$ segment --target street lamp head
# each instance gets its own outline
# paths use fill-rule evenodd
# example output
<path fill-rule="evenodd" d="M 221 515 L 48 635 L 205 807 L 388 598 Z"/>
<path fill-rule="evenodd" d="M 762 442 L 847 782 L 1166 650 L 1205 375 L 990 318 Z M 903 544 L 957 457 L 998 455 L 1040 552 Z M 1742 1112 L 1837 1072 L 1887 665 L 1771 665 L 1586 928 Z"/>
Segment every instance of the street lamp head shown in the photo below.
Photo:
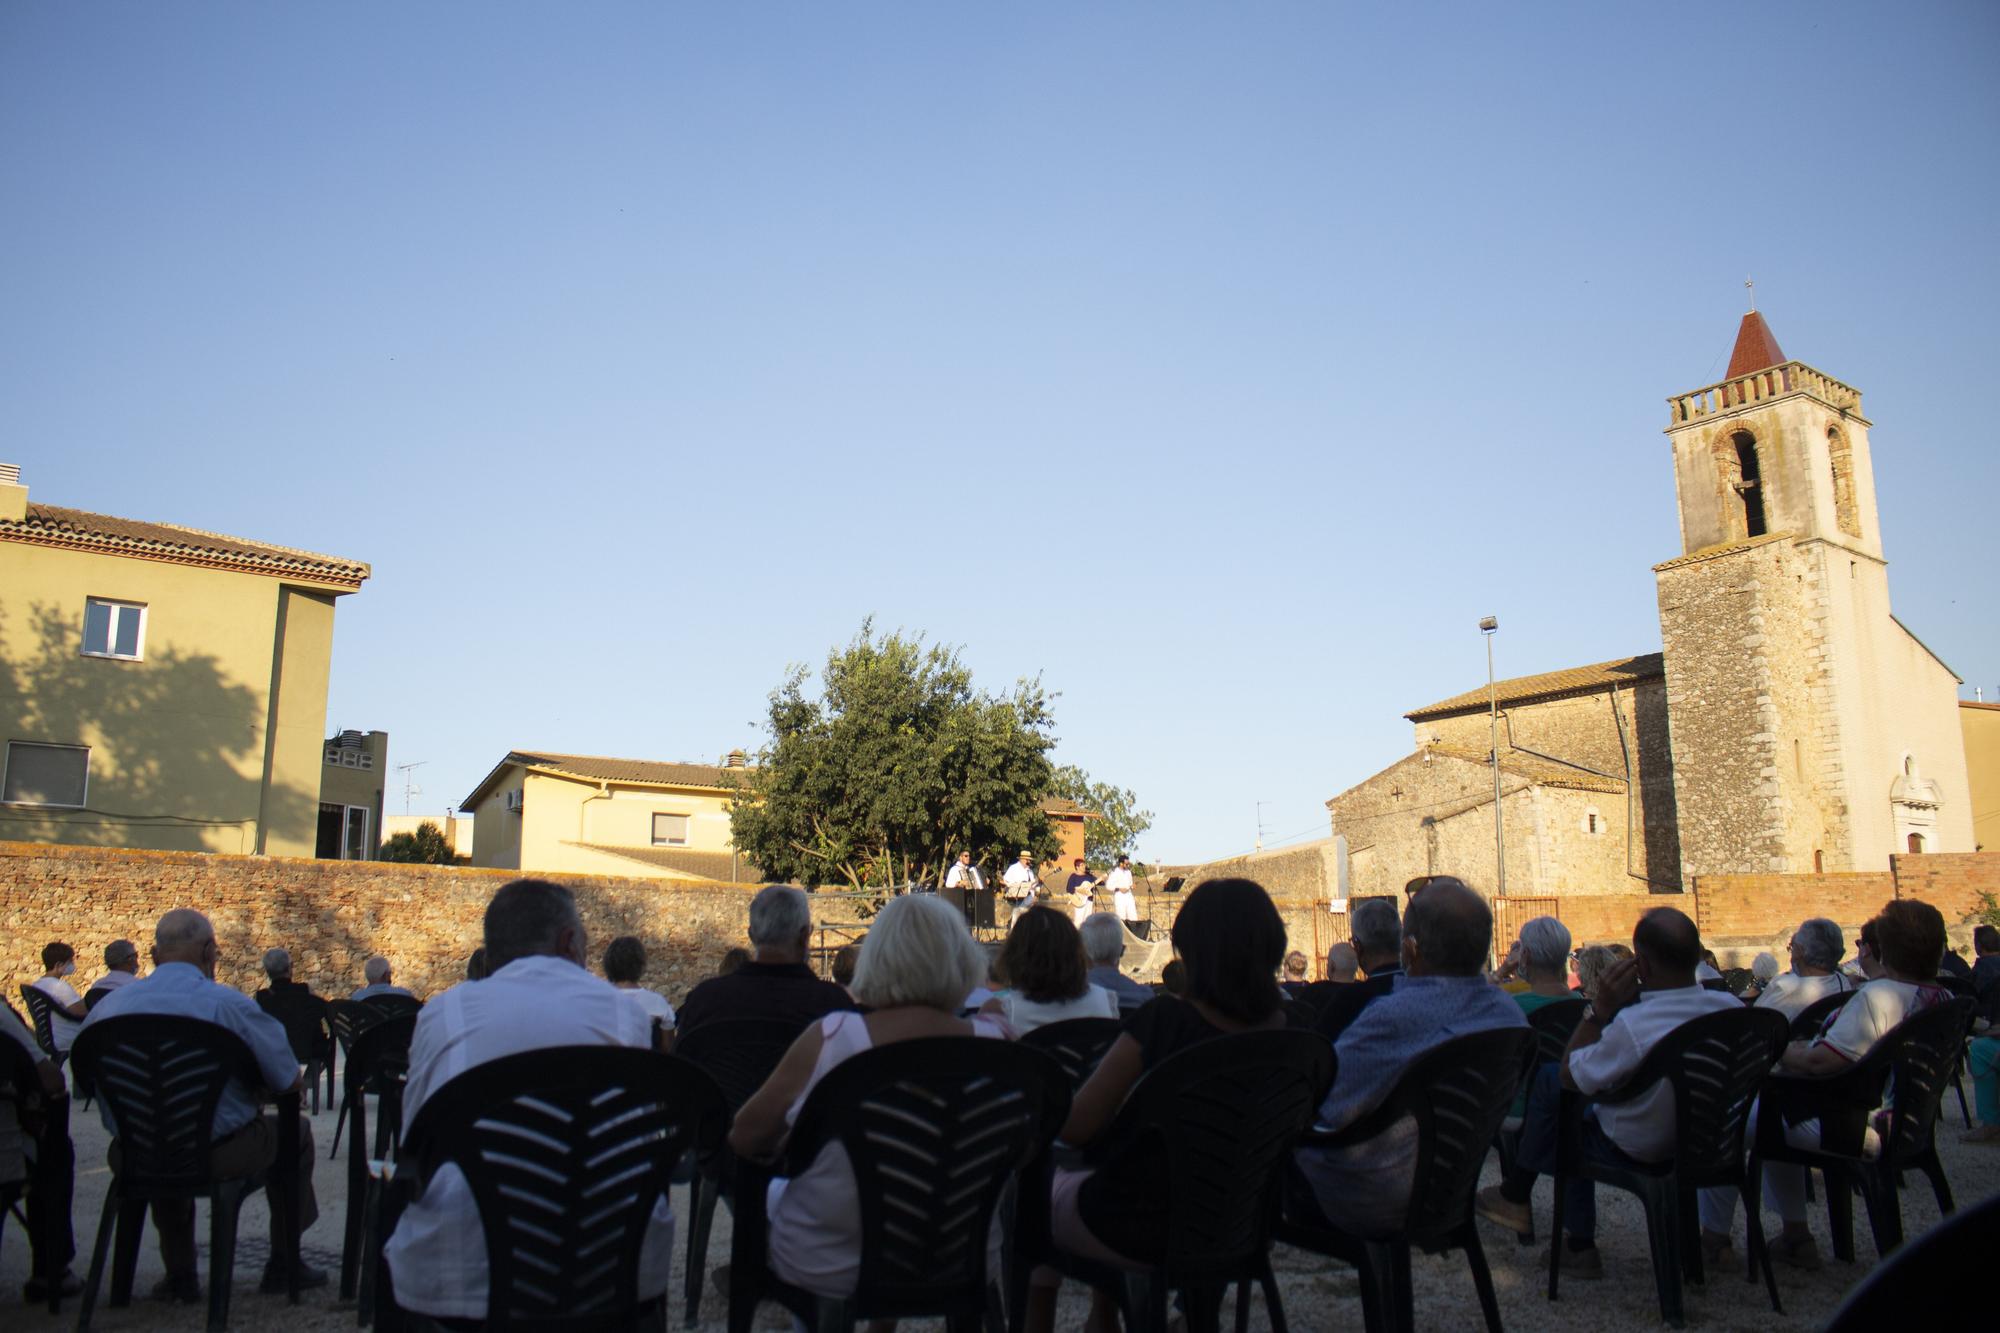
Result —
<path fill-rule="evenodd" d="M 1484 633 L 1490 634 L 1497 631 L 1498 625 L 1497 618 L 1490 616 L 1482 618 L 1479 622 L 1479 629 Z"/>

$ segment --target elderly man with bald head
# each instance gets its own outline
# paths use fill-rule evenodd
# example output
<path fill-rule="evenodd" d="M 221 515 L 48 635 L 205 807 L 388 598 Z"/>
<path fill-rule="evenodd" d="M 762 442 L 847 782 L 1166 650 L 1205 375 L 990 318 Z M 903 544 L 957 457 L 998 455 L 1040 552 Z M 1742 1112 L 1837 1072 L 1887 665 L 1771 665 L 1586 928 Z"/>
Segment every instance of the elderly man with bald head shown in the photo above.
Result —
<path fill-rule="evenodd" d="M 241 1039 L 252 1054 L 267 1089 L 290 1093 L 300 1086 L 300 1072 L 283 1027 L 246 995 L 213 980 L 220 954 L 212 925 L 201 912 L 183 908 L 166 913 L 155 928 L 152 973 L 108 994 L 90 1014 L 84 1029 L 120 1016 L 157 1015 L 194 1019 L 221 1026 Z M 267 1168 L 275 1158 L 278 1142 L 276 1117 L 260 1113 L 261 1090 L 233 1077 L 224 1089 L 214 1115 L 211 1169 L 223 1179 L 247 1176 Z M 158 1200 L 152 1206 L 166 1276 L 154 1294 L 171 1300 L 193 1302 L 201 1300 L 194 1236 L 193 1200 Z M 313 1148 L 309 1121 L 299 1117 L 299 1189 L 294 1223 L 300 1234 L 318 1217 L 312 1183 Z M 273 1208 L 270 1241 L 273 1260 L 265 1269 L 262 1288 L 267 1291 L 284 1290 L 287 1278 L 277 1257 L 289 1250 L 283 1209 Z M 325 1272 L 300 1263 L 300 1282 L 307 1288 L 326 1284 Z M 112 1146 L 114 1171 L 120 1149 L 115 1139 Z"/>

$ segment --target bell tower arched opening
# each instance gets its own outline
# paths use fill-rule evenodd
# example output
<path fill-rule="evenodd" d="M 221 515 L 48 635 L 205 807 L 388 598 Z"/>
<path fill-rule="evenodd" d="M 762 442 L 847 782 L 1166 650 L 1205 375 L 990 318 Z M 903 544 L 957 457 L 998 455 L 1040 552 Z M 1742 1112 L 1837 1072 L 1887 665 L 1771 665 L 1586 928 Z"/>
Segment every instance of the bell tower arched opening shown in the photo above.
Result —
<path fill-rule="evenodd" d="M 1767 530 L 1760 464 L 1754 437 L 1748 431 L 1737 431 L 1732 437 L 1737 463 L 1737 477 L 1734 486 L 1740 501 L 1745 536 L 1753 538 L 1766 535 Z"/>

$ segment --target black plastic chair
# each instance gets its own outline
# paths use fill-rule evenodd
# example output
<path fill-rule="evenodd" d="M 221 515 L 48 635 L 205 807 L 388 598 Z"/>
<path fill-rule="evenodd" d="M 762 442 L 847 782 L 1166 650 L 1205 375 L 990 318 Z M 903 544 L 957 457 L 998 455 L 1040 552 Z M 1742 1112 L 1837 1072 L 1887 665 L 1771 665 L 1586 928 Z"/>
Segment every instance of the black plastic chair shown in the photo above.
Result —
<path fill-rule="evenodd" d="M 393 1016 L 385 1007 L 349 1000 L 326 1000 L 328 1027 L 338 1053 L 340 1063 L 344 1065 L 355 1040 L 361 1033 Z M 348 1115 L 349 1103 L 344 1095 L 337 1114 L 335 1131 L 329 1153 L 330 1158 L 337 1155 L 342 1130 Z M 334 1064 L 333 1053 L 329 1052 L 328 1068 L 330 1077 Z"/>
<path fill-rule="evenodd" d="M 1409 1066 L 1377 1108 L 1338 1133 L 1310 1132 L 1301 1147 L 1347 1147 L 1371 1141 L 1407 1118 L 1415 1121 L 1416 1153 L 1408 1211 L 1402 1226 L 1386 1234 L 1353 1234 L 1325 1223 L 1315 1203 L 1309 1214 L 1288 1210 L 1279 1218 L 1277 1240 L 1354 1264 L 1360 1276 L 1366 1330 L 1412 1333 L 1416 1328 L 1409 1260 L 1413 1247 L 1432 1254 L 1455 1248 L 1465 1252 L 1488 1330 L 1500 1333 L 1500 1313 L 1473 1213 L 1473 1199 L 1486 1153 L 1521 1086 L 1522 1072 L 1536 1056 L 1537 1034 L 1526 1028 L 1471 1033 L 1441 1043 Z"/>
<path fill-rule="evenodd" d="M 1072 1093 L 1079 1089 L 1101 1061 L 1124 1027 L 1122 1020 L 1110 1018 L 1077 1018 L 1050 1024 L 1031 1030 L 1019 1039 L 1022 1044 L 1050 1055 L 1062 1067 Z"/>
<path fill-rule="evenodd" d="M 1517 1101 L 1542 1065 L 1560 1063 L 1583 1012 L 1585 1001 L 1578 998 L 1558 1000 L 1539 1007 L 1527 1016 L 1534 1042 L 1529 1061 L 1523 1075 Z M 1510 1115 L 1504 1120 L 1494 1140 L 1503 1174 L 1513 1171 L 1523 1126 Z M 1529 1230 L 1516 1233 L 1517 1244 L 1530 1245 L 1535 1239 L 1531 1217 Z"/>
<path fill-rule="evenodd" d="M 304 1068 L 303 1081 L 311 1091 L 311 1113 L 318 1115 L 320 1108 L 319 1079 L 328 1069 L 333 1041 L 327 1026 L 327 1002 L 305 991 L 289 989 L 282 991 L 267 989 L 258 992 L 254 998 L 262 1010 L 278 1020 L 284 1028 L 294 1057 Z"/>
<path fill-rule="evenodd" d="M 1826 1177 L 1829 1224 L 1836 1258 L 1853 1262 L 1852 1191 L 1857 1186 L 1863 1193 L 1879 1255 L 1888 1255 L 1902 1240 L 1900 1177 L 1905 1170 L 1920 1170 L 1931 1183 L 1940 1211 L 1949 1215 L 1955 1207 L 1933 1137 L 1943 1090 L 1960 1050 L 1972 1000 L 1962 998 L 1943 1002 L 1902 1021 L 1847 1071 L 1822 1079 L 1773 1074 L 1766 1089 L 1752 1159 L 1752 1184 L 1745 1200 L 1754 1211 L 1755 1169 L 1760 1162 L 1785 1162 L 1819 1168 Z M 1819 1149 L 1798 1147 L 1784 1140 L 1783 1124 L 1816 1117 L 1822 1129 Z M 1871 1159 L 1861 1155 L 1866 1132 L 1887 1092 L 1887 1118 L 1880 1128 L 1880 1153 Z"/>
<path fill-rule="evenodd" d="M 1551 1237 L 1548 1298 L 1557 1300 L 1565 1181 L 1574 1174 L 1638 1194 L 1645 1208 L 1652 1265 L 1663 1319 L 1676 1328 L 1685 1326 L 1683 1280 L 1704 1281 L 1695 1194 L 1700 1188 L 1737 1187 L 1748 1202 L 1746 1224 L 1749 1282 L 1761 1268 L 1774 1311 L 1782 1310 L 1756 1204 L 1755 1168 L 1745 1169 L 1746 1121 L 1770 1070 L 1786 1044 L 1790 1027 L 1781 1014 L 1749 1007 L 1691 1018 L 1658 1042 L 1623 1087 L 1594 1097 L 1596 1103 L 1611 1104 L 1632 1100 L 1663 1080 L 1673 1085 L 1676 1131 L 1674 1156 L 1666 1162 L 1612 1165 L 1578 1160 L 1574 1149 L 1585 1099 L 1566 1092 L 1563 1098 L 1565 1125 L 1559 1138 Z"/>
<path fill-rule="evenodd" d="M 96 1007 L 104 998 L 113 993 L 113 988 L 107 988 L 99 986 L 90 989 L 83 995 L 83 1002 L 86 1009 L 86 1013 L 93 1012 Z"/>
<path fill-rule="evenodd" d="M 352 1105 L 354 1130 L 349 1136 L 346 1207 L 340 1270 L 340 1298 L 353 1299 L 365 1257 L 364 1234 L 368 1208 L 370 1138 L 366 1117 L 366 1097 L 371 1094 L 378 1098 L 372 1156 L 381 1161 L 395 1158 L 402 1123 L 402 1091 L 406 1082 L 416 1017 L 409 1014 L 385 1019 L 359 1033 L 348 1052 L 344 1070 L 343 1109 Z"/>
<path fill-rule="evenodd" d="M 1962 1289 L 1993 1258 L 1995 1238 L 2000 1236 L 2000 1194 L 1943 1219 L 1874 1268 L 1848 1295 L 1825 1326 L 1825 1333 L 1878 1333 L 1911 1321 L 1913 1313 L 1933 1308 L 1942 1293 Z"/>
<path fill-rule="evenodd" d="M 69 1059 L 68 1053 L 57 1050 L 53 1032 L 53 1022 L 57 1002 L 36 986 L 23 984 L 21 990 L 38 1046 L 60 1067 Z"/>
<path fill-rule="evenodd" d="M 30 1105 L 46 1102 L 36 1063 L 14 1040 L 0 1040 L 0 1096 L 13 1102 L 25 1135 Z M 10 1213 L 17 1217 L 26 1232 L 30 1220 L 23 1206 L 24 1197 L 36 1184 L 32 1174 L 20 1179 L 0 1182 L 0 1239 L 4 1239 L 5 1222 Z M 45 1234 L 33 1247 L 39 1254 L 53 1254 L 57 1219 L 52 1210 L 44 1215 Z M 61 1282 L 49 1281 L 48 1308 L 51 1315 L 60 1314 Z M 29 1276 L 48 1278 L 53 1275 L 33 1273 Z"/>
<path fill-rule="evenodd" d="M 1825 996 L 1811 1003 L 1791 1020 L 1789 1038 L 1794 1041 L 1810 1041 L 1818 1036 L 1827 1018 L 1843 1007 L 1857 993 L 1851 989 Z"/>
<path fill-rule="evenodd" d="M 730 1333 L 749 1333 L 759 1300 L 775 1299 L 819 1333 L 846 1333 L 861 1318 L 943 1317 L 951 1333 L 975 1329 L 989 1312 L 998 1275 L 988 1271 L 988 1239 L 1004 1188 L 1046 1151 L 1068 1113 L 1069 1096 L 1047 1055 L 998 1040 L 966 1036 L 907 1040 L 860 1053 L 831 1070 L 807 1097 L 776 1166 L 738 1159 L 728 1321 Z M 844 1147 L 854 1174 L 862 1241 L 856 1290 L 847 1297 L 821 1297 L 785 1282 L 769 1270 L 766 1187 L 772 1174 L 799 1176 L 834 1142 Z"/>
<path fill-rule="evenodd" d="M 1097 1288 L 1119 1292 L 1128 1329 L 1163 1331 L 1170 1292 L 1183 1292 L 1190 1329 L 1215 1329 L 1221 1296 L 1230 1282 L 1239 1283 L 1238 1325 L 1247 1321 L 1250 1282 L 1261 1285 L 1273 1329 L 1286 1327 L 1269 1255 L 1280 1189 L 1292 1151 L 1333 1082 L 1335 1063 L 1332 1045 L 1314 1033 L 1289 1029 L 1240 1033 L 1203 1041 L 1165 1058 L 1135 1084 L 1112 1124 L 1086 1155 L 1098 1168 L 1129 1176 L 1147 1196 L 1137 1204 L 1158 1220 L 1158 1248 L 1126 1257 L 1153 1265 L 1138 1273 L 1096 1264 L 1055 1249 L 1045 1240 L 1046 1217 L 1026 1210 L 1010 1296 L 1017 1331 L 1031 1264 L 1043 1261 Z"/>
<path fill-rule="evenodd" d="M 424 1002 L 412 996 L 393 994 L 379 994 L 356 1001 L 348 1001 L 367 1006 L 380 1012 L 386 1017 L 397 1017 L 417 1014 L 421 1009 Z"/>
<path fill-rule="evenodd" d="M 262 1086 L 262 1074 L 248 1046 L 227 1028 L 195 1019 L 142 1013 L 97 1020 L 80 1032 L 72 1049 L 77 1063 L 91 1074 L 116 1126 L 120 1161 L 106 1194 L 77 1320 L 78 1333 L 87 1331 L 103 1277 L 115 1222 L 118 1244 L 109 1303 L 115 1308 L 129 1303 L 147 1203 L 158 1200 L 207 1198 L 210 1209 L 209 1331 L 219 1333 L 227 1324 L 239 1212 L 246 1195 L 267 1186 L 273 1209 L 285 1208 L 297 1195 L 299 1095 L 288 1092 L 277 1097 L 277 1149 L 272 1169 L 241 1178 L 217 1179 L 210 1168 L 214 1116 L 225 1086 L 234 1078 L 253 1088 Z M 291 1303 L 298 1303 L 297 1235 L 293 1234 L 290 1254 L 272 1256 L 287 1265 Z"/>
<path fill-rule="evenodd" d="M 489 1284 L 485 1330 L 533 1329 L 545 1333 L 586 1333 L 663 1325 L 667 1296 L 642 1298 L 637 1287 L 650 1219 L 683 1154 L 710 1146 L 722 1133 L 726 1112 L 714 1079 L 682 1059 L 635 1047 L 567 1046 L 528 1051 L 476 1066 L 450 1080 L 420 1107 L 404 1145 L 379 1230 L 385 1237 L 439 1168 L 452 1163 L 463 1173 L 476 1204 L 488 1259 Z M 378 1329 L 394 1333 L 407 1325 L 405 1312 L 388 1300 L 377 1311 Z"/>
<path fill-rule="evenodd" d="M 1749 968 L 1731 968 L 1723 970 L 1722 979 L 1725 988 L 1732 994 L 1740 997 L 1754 980 L 1754 973 Z"/>
<path fill-rule="evenodd" d="M 766 1080 L 807 1024 L 776 1019 L 731 1019 L 702 1024 L 677 1038 L 674 1054 L 705 1070 L 717 1083 L 730 1118 Z M 710 1150 L 698 1156 L 690 1182 L 684 1300 L 686 1325 L 696 1324 L 706 1276 L 706 1258 L 717 1202 L 732 1192 L 736 1159 L 720 1138 Z"/>

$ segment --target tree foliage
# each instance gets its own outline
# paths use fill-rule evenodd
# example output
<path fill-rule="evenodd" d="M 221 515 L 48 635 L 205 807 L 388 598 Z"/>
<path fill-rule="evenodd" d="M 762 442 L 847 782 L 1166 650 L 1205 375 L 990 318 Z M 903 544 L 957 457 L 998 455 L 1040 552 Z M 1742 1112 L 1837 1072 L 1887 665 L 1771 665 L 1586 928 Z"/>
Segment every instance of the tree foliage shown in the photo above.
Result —
<path fill-rule="evenodd" d="M 979 691 L 956 649 L 893 633 L 877 638 L 866 621 L 851 642 L 829 654 L 814 693 L 805 667 L 795 665 L 769 699 L 768 740 L 732 799 L 733 842 L 772 878 L 861 889 L 902 883 L 913 876 L 935 881 L 961 850 L 969 850 L 990 876 L 1024 847 L 1047 859 L 1058 845 L 1040 802 L 1052 791 L 1052 713 L 1040 680 L 1020 680 L 1006 695 Z"/>
<path fill-rule="evenodd" d="M 1135 792 L 1108 783 L 1092 781 L 1085 771 L 1075 765 L 1065 765 L 1055 770 L 1051 794 L 1071 800 L 1101 815 L 1084 823 L 1086 856 L 1092 864 L 1110 864 L 1121 856 L 1138 857 L 1138 838 L 1153 825 L 1152 811 L 1139 809 Z"/>
<path fill-rule="evenodd" d="M 455 853 L 452 845 L 437 822 L 424 821 L 412 832 L 397 833 L 383 842 L 378 858 L 384 861 L 419 864 L 451 865 L 455 860 Z"/>

